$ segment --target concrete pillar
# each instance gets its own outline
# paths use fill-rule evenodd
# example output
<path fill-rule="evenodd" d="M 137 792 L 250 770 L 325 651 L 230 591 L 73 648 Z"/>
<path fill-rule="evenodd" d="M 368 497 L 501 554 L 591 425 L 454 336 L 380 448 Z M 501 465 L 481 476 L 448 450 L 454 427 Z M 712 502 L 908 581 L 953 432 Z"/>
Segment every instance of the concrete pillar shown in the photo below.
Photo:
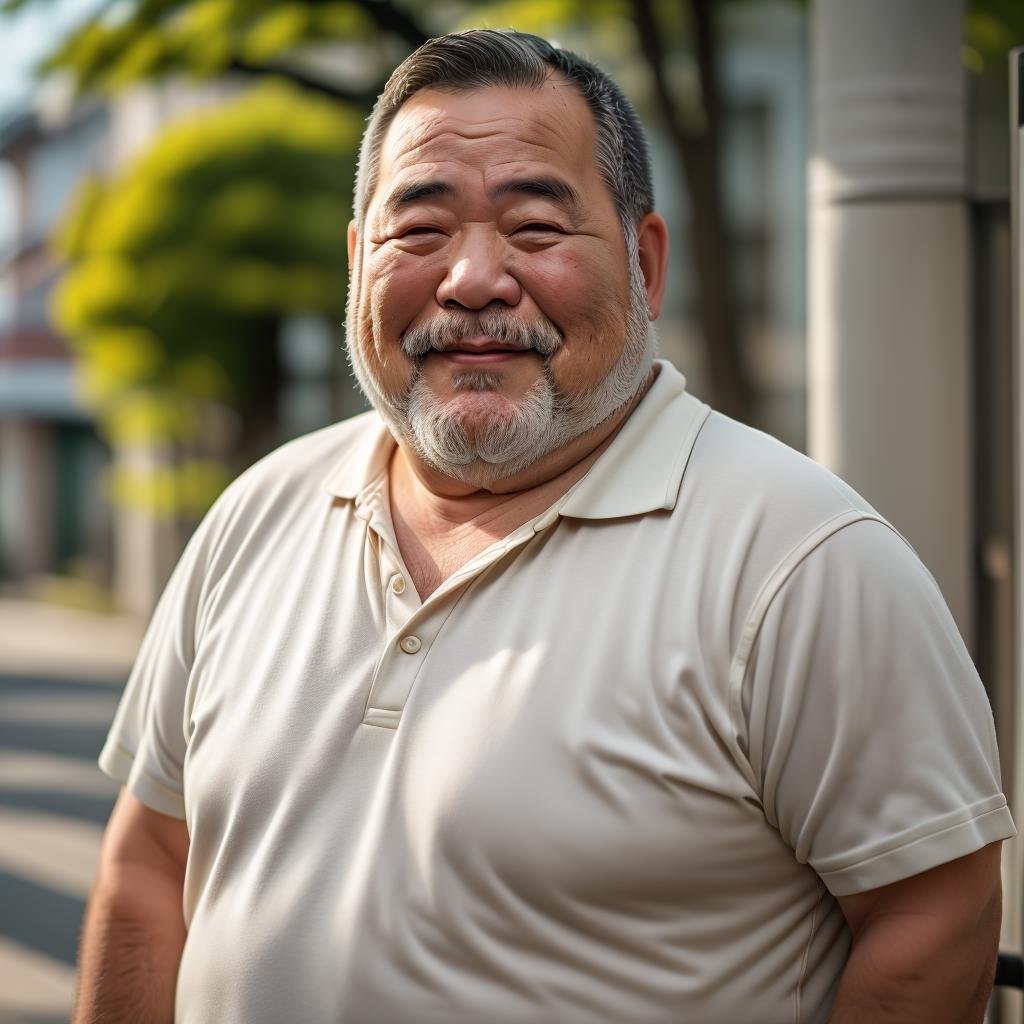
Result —
<path fill-rule="evenodd" d="M 114 592 L 119 609 L 141 619 L 147 619 L 152 612 L 180 552 L 175 521 L 169 515 L 164 515 L 146 498 L 138 499 L 122 492 L 114 501 Z M 129 482 L 127 490 L 137 486 L 144 493 L 167 467 L 168 459 L 157 449 L 143 445 L 119 447 L 114 453 L 114 472 Z"/>
<path fill-rule="evenodd" d="M 53 427 L 48 423 L 13 418 L 0 420 L 0 575 L 23 581 L 54 571 L 55 443 Z"/>
<path fill-rule="evenodd" d="M 964 90 L 960 58 L 963 10 L 962 0 L 815 0 L 812 24 L 812 146 L 809 206 L 809 453 L 850 482 L 907 537 L 936 577 L 969 646 L 973 643 L 973 553 L 969 323 L 969 227 L 966 197 Z"/>

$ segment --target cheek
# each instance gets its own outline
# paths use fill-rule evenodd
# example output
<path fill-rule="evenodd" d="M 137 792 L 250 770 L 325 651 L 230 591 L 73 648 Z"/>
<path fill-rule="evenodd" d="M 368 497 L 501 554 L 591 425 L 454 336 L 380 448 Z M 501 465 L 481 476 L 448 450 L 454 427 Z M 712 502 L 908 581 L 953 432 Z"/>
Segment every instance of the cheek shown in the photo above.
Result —
<path fill-rule="evenodd" d="M 564 332 L 564 343 L 551 361 L 551 370 L 560 388 L 571 391 L 594 386 L 611 370 L 622 351 L 629 298 L 628 279 L 620 262 L 609 259 L 588 259 L 580 254 L 568 254 L 548 266 L 538 264 L 535 282 L 535 298 L 541 309 Z"/>
<path fill-rule="evenodd" d="M 424 310 L 433 300 L 436 290 L 435 275 L 423 259 L 414 260 L 404 253 L 378 253 L 367 260 L 358 310 L 357 329 L 358 343 L 365 359 L 375 368 L 381 386 L 386 393 L 398 393 L 408 386 L 412 372 L 411 363 L 401 350 L 400 335 Z"/>

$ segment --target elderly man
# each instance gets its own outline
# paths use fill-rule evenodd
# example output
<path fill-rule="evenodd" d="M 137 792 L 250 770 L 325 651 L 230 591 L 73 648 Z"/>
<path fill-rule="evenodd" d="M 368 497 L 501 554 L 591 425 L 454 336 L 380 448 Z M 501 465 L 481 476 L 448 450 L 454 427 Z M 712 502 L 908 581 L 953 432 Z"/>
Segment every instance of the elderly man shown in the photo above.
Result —
<path fill-rule="evenodd" d="M 375 411 L 290 443 L 252 468 L 227 490 L 194 536 L 158 607 L 100 762 L 124 787 L 109 826 L 84 935 L 76 1020 L 237 1024 L 400 1022 L 782 1024 L 786 1022 L 978 1022 L 992 982 L 1000 909 L 999 843 L 1015 832 L 1000 790 L 991 717 L 985 695 L 933 581 L 903 540 L 855 492 L 800 455 L 707 409 L 671 365 L 653 360 L 650 327 L 662 304 L 669 239 L 656 212 L 641 125 L 618 89 L 593 65 L 528 34 L 478 31 L 431 40 L 398 68 L 377 105 L 363 141 L 350 241 L 349 355 Z"/>

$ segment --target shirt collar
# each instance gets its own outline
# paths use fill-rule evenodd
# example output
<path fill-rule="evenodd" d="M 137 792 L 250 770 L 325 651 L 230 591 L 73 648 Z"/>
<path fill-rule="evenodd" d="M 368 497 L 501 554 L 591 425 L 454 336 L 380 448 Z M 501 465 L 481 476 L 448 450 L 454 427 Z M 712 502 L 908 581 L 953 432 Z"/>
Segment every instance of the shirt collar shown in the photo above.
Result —
<path fill-rule="evenodd" d="M 625 422 L 609 446 L 579 483 L 569 491 L 558 512 L 565 518 L 602 519 L 638 515 L 661 509 L 670 510 L 674 508 L 687 462 L 700 429 L 711 408 L 686 392 L 686 378 L 671 364 L 663 360 L 656 360 L 660 370 L 649 390 Z"/>
<path fill-rule="evenodd" d="M 348 422 L 352 429 L 352 439 L 330 471 L 324 485 L 327 492 L 339 498 L 356 501 L 359 505 L 361 494 L 383 475 L 395 446 L 393 437 L 377 412 L 370 411 Z"/>
<path fill-rule="evenodd" d="M 710 411 L 708 406 L 687 393 L 685 377 L 669 363 L 658 359 L 659 372 L 652 385 L 608 447 L 583 478 L 556 505 L 557 515 L 583 519 L 602 519 L 638 515 L 661 509 L 671 510 L 675 506 L 684 470 L 701 425 Z M 367 413 L 364 429 L 354 431 L 355 437 L 325 480 L 325 489 L 337 497 L 360 502 L 362 494 L 383 475 L 396 442 L 377 413 Z"/>

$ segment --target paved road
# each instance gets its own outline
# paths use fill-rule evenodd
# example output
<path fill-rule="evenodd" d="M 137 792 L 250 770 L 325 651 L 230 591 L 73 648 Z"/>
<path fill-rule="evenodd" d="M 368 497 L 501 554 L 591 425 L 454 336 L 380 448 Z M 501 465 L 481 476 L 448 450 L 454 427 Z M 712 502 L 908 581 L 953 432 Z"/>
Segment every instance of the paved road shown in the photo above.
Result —
<path fill-rule="evenodd" d="M 101 833 L 118 788 L 102 775 L 95 763 L 120 694 L 120 684 L 0 673 L 0 1024 L 66 1024 L 70 1009 L 78 933 L 97 858 Z"/>

